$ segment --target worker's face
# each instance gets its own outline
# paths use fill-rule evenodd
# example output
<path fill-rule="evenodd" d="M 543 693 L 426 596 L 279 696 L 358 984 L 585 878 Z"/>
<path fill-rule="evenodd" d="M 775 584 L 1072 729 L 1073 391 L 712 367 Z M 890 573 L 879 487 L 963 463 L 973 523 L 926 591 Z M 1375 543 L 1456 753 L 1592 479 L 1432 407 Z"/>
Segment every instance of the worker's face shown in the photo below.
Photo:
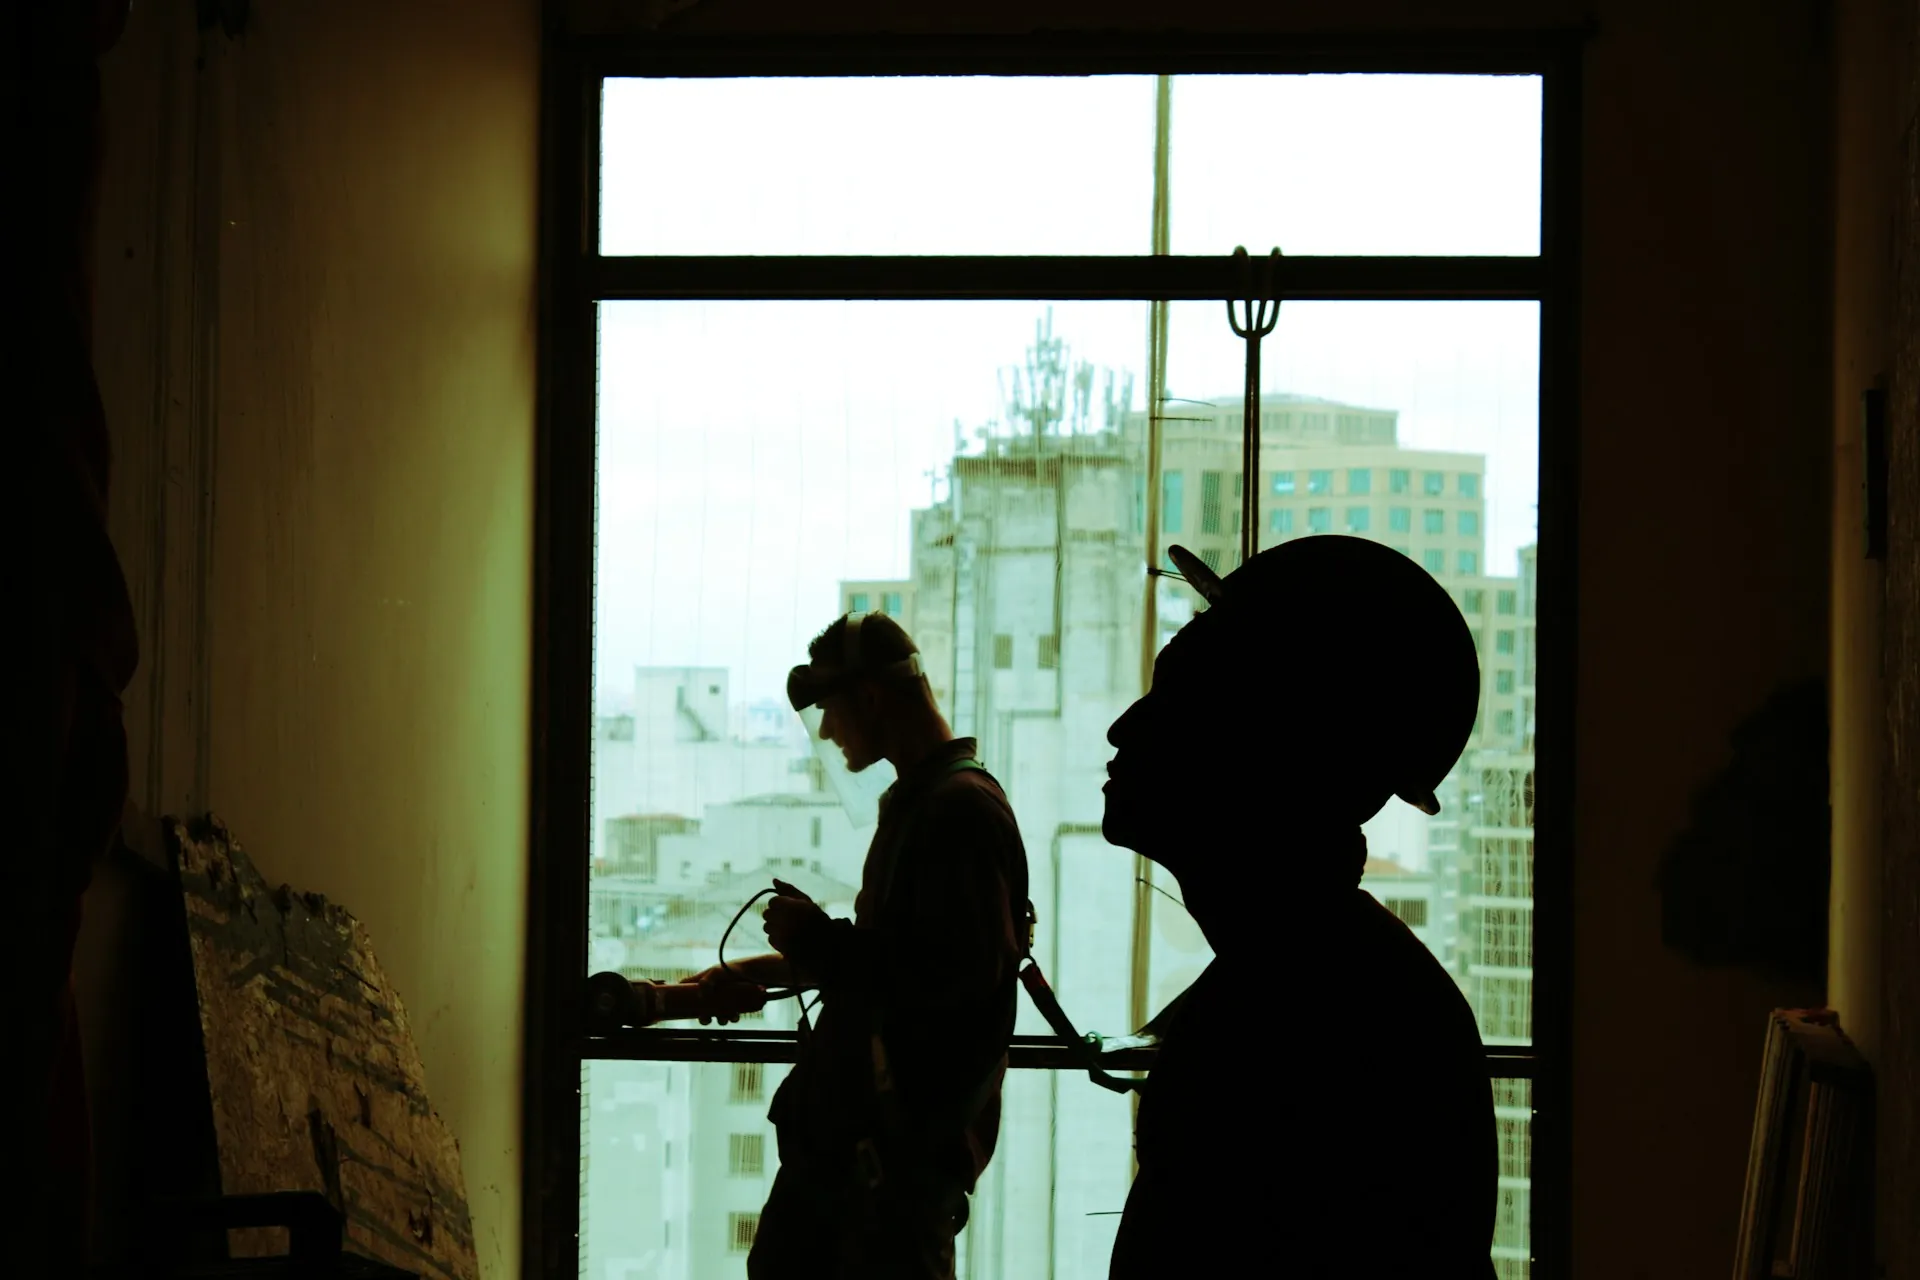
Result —
<path fill-rule="evenodd" d="M 1108 741 L 1115 749 L 1104 790 L 1103 834 L 1111 844 L 1134 850 L 1174 871 L 1182 850 L 1195 839 L 1196 802 L 1206 799 L 1222 782 L 1218 731 L 1209 734 L 1200 724 L 1216 700 L 1202 685 L 1190 655 L 1169 645 L 1156 663 L 1153 684 L 1108 730 Z"/>
<path fill-rule="evenodd" d="M 831 695 L 821 703 L 822 717 L 819 731 L 822 738 L 832 743 L 843 752 L 849 772 L 858 773 L 876 763 L 884 754 L 876 705 L 877 692 L 869 682 L 861 681 Z"/>

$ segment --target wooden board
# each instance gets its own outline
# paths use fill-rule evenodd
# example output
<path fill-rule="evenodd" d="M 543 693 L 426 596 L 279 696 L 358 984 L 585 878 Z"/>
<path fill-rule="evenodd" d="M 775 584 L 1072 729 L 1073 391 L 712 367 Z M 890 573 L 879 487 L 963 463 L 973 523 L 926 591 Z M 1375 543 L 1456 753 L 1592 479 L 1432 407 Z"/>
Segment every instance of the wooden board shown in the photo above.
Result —
<path fill-rule="evenodd" d="M 404 1007 L 380 967 L 364 929 L 349 912 L 317 895 L 270 888 L 217 817 L 192 823 L 169 818 L 165 824 L 184 894 L 223 1192 L 227 1195 L 309 1189 L 324 1192 L 347 1219 L 347 1248 L 435 1280 L 477 1280 L 478 1268 L 457 1143 L 430 1103 Z M 274 1232 L 234 1232 L 234 1254 L 253 1257 L 285 1248 Z"/>

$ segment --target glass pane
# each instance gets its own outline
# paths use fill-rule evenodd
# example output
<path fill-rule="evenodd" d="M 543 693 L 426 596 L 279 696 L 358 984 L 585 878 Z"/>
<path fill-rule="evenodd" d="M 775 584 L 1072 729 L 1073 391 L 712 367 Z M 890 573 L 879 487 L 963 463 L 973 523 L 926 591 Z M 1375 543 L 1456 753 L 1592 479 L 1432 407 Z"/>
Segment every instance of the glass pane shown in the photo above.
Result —
<path fill-rule="evenodd" d="M 1308 76 L 1176 76 L 1170 100 L 1170 241 L 1174 254 L 1224 254 L 1241 244 L 1257 256 L 1276 246 L 1289 255 L 1535 255 L 1540 250 L 1541 82 L 1537 77 L 1316 75 Z"/>
<path fill-rule="evenodd" d="M 602 306 L 596 639 L 591 969 L 670 979 L 710 965 L 729 918 L 776 874 L 801 886 L 835 914 L 850 915 L 871 830 L 856 825 L 784 699 L 784 679 L 816 633 L 857 601 L 893 611 L 918 644 L 939 706 L 1005 786 L 1023 830 L 1039 927 L 1037 952 L 1077 1020 L 1110 1035 L 1132 1027 L 1134 856 L 1100 840 L 1107 727 L 1139 693 L 1144 595 L 1144 376 L 1148 306 L 1138 303 L 831 303 L 619 303 Z M 758 915 L 748 915 L 729 944 L 729 956 L 766 949 Z M 1020 1030 L 1047 1031 L 1029 1008 Z"/>
<path fill-rule="evenodd" d="M 603 308 L 591 967 L 668 980 L 710 965 L 733 912 L 778 872 L 838 914 L 850 914 L 868 839 L 823 775 L 782 695 L 784 675 L 817 630 L 856 602 L 892 606 L 920 645 L 939 704 L 1006 787 L 1027 842 L 1039 958 L 1081 1029 L 1122 1035 L 1178 994 L 1211 958 L 1171 879 L 1100 838 L 1107 728 L 1140 689 L 1146 517 L 1143 303 L 615 303 Z M 1259 521 L 1263 545 L 1310 533 L 1324 514 L 1434 564 L 1481 640 L 1484 700 L 1474 742 L 1440 793 L 1444 812 L 1432 820 L 1395 801 L 1365 827 L 1373 859 L 1364 887 L 1403 917 L 1462 985 L 1490 1044 L 1527 1044 L 1531 1009 L 1531 832 L 1537 308 L 1532 304 L 1288 304 L 1267 347 Z M 1243 350 L 1216 305 L 1173 308 L 1162 460 L 1160 527 L 1227 569 L 1236 564 Z M 1164 579 L 1157 586 L 1157 646 L 1193 612 L 1192 592 Z M 765 946 L 752 915 L 729 944 L 736 956 Z M 1019 1030 L 1044 1035 L 1045 1021 L 1023 1001 Z M 1135 881 L 1151 882 L 1137 920 Z"/>
<path fill-rule="evenodd" d="M 1144 254 L 1151 251 L 1156 89 L 1152 77 L 903 77 L 844 79 L 613 79 L 605 82 L 602 109 L 601 252 L 610 255 Z"/>
<path fill-rule="evenodd" d="M 595 1061 L 582 1066 L 581 1280 L 724 1280 L 745 1276 L 746 1253 L 778 1165 L 774 1134 L 765 1117 L 767 1103 L 787 1068 L 778 1065 Z M 1066 1072 L 1015 1071 L 1009 1077 L 998 1149 L 971 1201 L 970 1221 L 956 1242 L 956 1273 L 979 1280 L 1020 1280 L 1042 1274 L 1061 1280 L 1104 1280 L 1132 1174 L 1130 1101 Z M 1529 1273 L 1530 1095 L 1528 1081 L 1493 1081 L 1500 1138 L 1500 1198 L 1492 1253 L 1500 1280 L 1524 1280 Z"/>
<path fill-rule="evenodd" d="M 774 1131 L 765 1118 L 769 1102 L 789 1068 L 778 1064 L 683 1063 L 592 1061 L 583 1063 L 581 1081 L 581 1214 L 579 1273 L 583 1280 L 701 1280 L 711 1277 L 744 1277 L 747 1248 L 779 1163 Z"/>
<path fill-rule="evenodd" d="M 1363 886 L 1403 919 L 1453 974 L 1479 1017 L 1483 1038 L 1490 1046 L 1530 1043 L 1532 956 L 1532 806 L 1538 474 L 1538 306 L 1533 303 L 1341 303 L 1287 303 L 1262 347 L 1261 456 L 1254 517 L 1262 548 L 1318 533 L 1349 534 L 1393 546 L 1428 567 L 1454 597 L 1475 636 L 1482 665 L 1482 708 L 1468 750 L 1438 793 L 1443 811 L 1431 818 L 1396 800 L 1365 826 L 1370 858 Z M 1181 304 L 1172 306 L 1161 463 L 1165 476 L 1226 477 L 1220 512 L 1169 513 L 1165 534 L 1228 570 L 1239 563 L 1245 352 L 1219 304 Z M 1169 998 L 1192 965 L 1169 963 L 1154 999 Z M 1160 921 L 1180 914 L 1156 896 L 1155 971 L 1162 967 Z"/>
<path fill-rule="evenodd" d="M 1492 1251 L 1498 1280 L 1528 1280 L 1531 1260 L 1530 1208 L 1532 1112 L 1531 1081 L 1520 1079 L 1493 1080 L 1495 1108 L 1499 1137 L 1499 1196 Z"/>

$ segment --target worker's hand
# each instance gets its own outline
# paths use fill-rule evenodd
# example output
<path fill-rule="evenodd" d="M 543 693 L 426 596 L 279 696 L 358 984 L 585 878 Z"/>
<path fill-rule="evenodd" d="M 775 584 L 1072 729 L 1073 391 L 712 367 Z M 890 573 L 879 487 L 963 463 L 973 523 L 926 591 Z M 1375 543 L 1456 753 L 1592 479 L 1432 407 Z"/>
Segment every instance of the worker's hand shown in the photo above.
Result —
<path fill-rule="evenodd" d="M 763 917 L 765 929 L 770 945 L 785 956 L 812 931 L 825 926 L 829 920 L 825 912 L 804 893 L 783 881 L 776 879 L 772 882 L 777 895 L 768 901 Z"/>
<path fill-rule="evenodd" d="M 687 981 L 699 984 L 703 1002 L 717 1011 L 699 1018 L 701 1026 L 717 1022 L 722 1025 L 738 1022 L 744 1011 L 755 1011 L 765 1004 L 765 989 L 743 976 L 738 971 L 716 965 L 695 975 Z"/>

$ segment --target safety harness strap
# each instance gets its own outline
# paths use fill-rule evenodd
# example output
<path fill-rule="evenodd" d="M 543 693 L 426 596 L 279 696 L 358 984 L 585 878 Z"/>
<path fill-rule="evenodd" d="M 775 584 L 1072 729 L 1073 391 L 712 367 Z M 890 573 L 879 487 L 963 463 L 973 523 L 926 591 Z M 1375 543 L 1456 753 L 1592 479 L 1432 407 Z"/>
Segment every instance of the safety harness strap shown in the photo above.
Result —
<path fill-rule="evenodd" d="M 1083 1035 L 1076 1030 L 1032 954 L 1037 924 L 1037 913 L 1030 898 L 1025 901 L 1025 926 L 1018 977 L 1039 1012 L 1095 1084 L 1117 1093 L 1139 1092 L 1145 1080 L 1115 1077 L 1099 1064 L 1100 1038 L 1094 1034 Z M 978 760 L 970 758 L 952 762 L 945 776 L 967 770 L 988 771 Z"/>
<path fill-rule="evenodd" d="M 1077 1032 L 1032 955 L 1037 914 L 1030 898 L 1024 901 L 1025 929 L 1021 938 L 1019 980 L 1040 1013 L 1093 1083 L 1116 1093 L 1140 1092 L 1147 1081 L 1114 1076 L 1099 1065 L 1100 1036 Z M 873 1082 L 882 1130 L 888 1138 L 903 1135 L 905 1122 L 896 1093 L 883 1037 L 876 1027 L 869 1036 Z M 863 1191 L 876 1191 L 885 1176 L 876 1142 L 864 1138 L 856 1144 L 856 1178 Z M 1007 1062 L 1004 1056 L 977 1086 L 963 1110 L 963 1124 L 970 1125 L 985 1105 Z M 964 758 L 949 763 L 942 779 L 964 771 L 989 772 L 978 759 Z M 1157 1024 L 1167 1016 L 1165 1012 L 1139 1034 L 1150 1038 Z"/>

